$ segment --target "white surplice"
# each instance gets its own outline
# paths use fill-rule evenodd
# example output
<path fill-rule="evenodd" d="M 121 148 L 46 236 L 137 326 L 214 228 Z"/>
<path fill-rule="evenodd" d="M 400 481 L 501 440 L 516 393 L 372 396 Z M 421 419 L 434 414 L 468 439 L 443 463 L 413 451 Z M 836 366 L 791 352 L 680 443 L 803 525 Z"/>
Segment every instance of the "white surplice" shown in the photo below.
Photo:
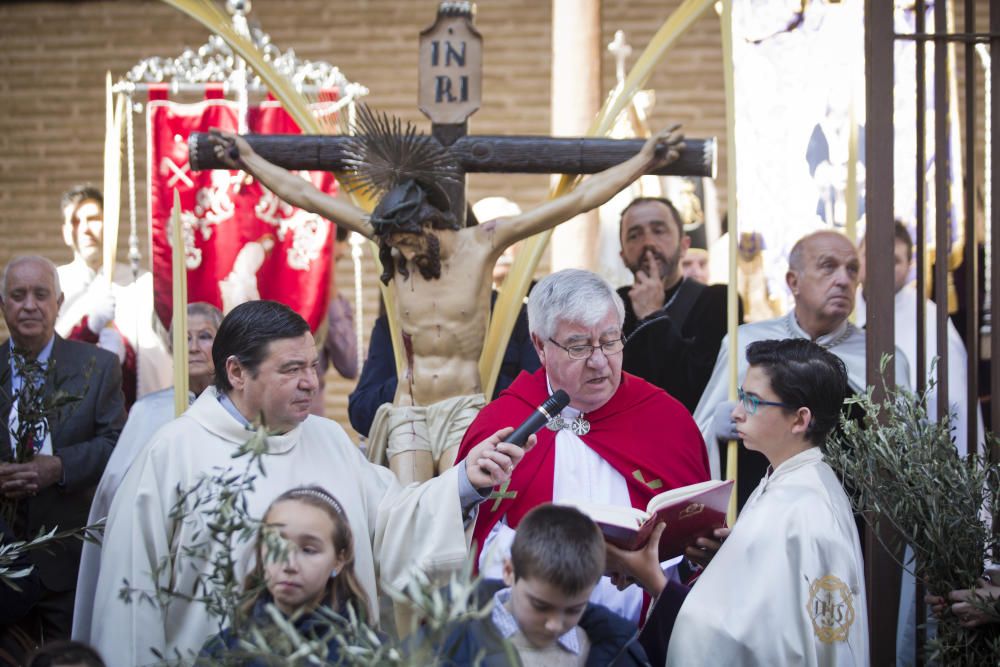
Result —
<path fill-rule="evenodd" d="M 763 479 L 746 504 L 728 539 L 696 582 L 679 611 L 670 639 L 667 666 L 720 665 L 766 665 L 770 667 L 810 665 L 869 665 L 868 636 L 862 553 L 850 503 L 832 469 L 823 461 L 820 449 L 814 447 L 789 459 Z"/>
<path fill-rule="evenodd" d="M 721 464 L 713 426 L 713 419 L 717 405 L 729 400 L 729 346 L 728 335 L 723 338 L 712 375 L 693 414 L 694 419 L 705 440 L 713 479 L 721 479 Z M 866 388 L 866 345 L 864 332 L 845 320 L 842 325 L 830 333 L 819 337 L 812 341 L 839 357 L 845 364 L 851 389 L 859 394 Z M 738 384 L 742 384 L 748 367 L 745 351 L 748 344 L 762 340 L 798 338 L 813 340 L 799 326 L 792 310 L 785 316 L 738 326 L 737 339 L 741 352 L 738 359 Z M 906 355 L 897 347 L 894 355 L 896 384 L 909 388 L 910 366 Z"/>
<path fill-rule="evenodd" d="M 172 357 L 158 330 L 154 306 L 152 273 L 141 271 L 137 278 L 133 280 L 131 269 L 124 264 L 116 264 L 111 288 L 115 301 L 115 325 L 134 347 L 137 355 L 137 398 L 170 386 L 172 382 Z M 58 267 L 60 285 L 64 295 L 64 301 L 57 316 L 56 331 L 65 338 L 90 310 L 90 289 L 95 280 L 103 279 L 102 274 L 94 271 L 80 258 L 76 258 L 70 263 Z"/>
<path fill-rule="evenodd" d="M 146 446 L 150 444 L 155 433 L 163 426 L 174 419 L 174 391 L 172 387 L 146 395 L 137 401 L 132 408 L 95 492 L 88 518 L 87 525 L 93 525 L 107 517 L 114 497 L 129 468 Z M 72 636 L 82 641 L 88 641 L 92 630 L 92 616 L 94 599 L 100 567 L 101 545 L 90 541 L 83 543 L 74 610 Z M 189 405 L 195 396 L 189 392 Z"/>
<path fill-rule="evenodd" d="M 136 598 L 130 605 L 118 599 L 125 578 L 133 588 L 149 592 L 159 587 L 189 595 L 207 565 L 183 553 L 183 548 L 205 539 L 202 513 L 190 512 L 182 522 L 168 518 L 179 497 L 177 488 L 188 489 L 201 478 L 224 470 L 243 471 L 247 458 L 233 459 L 232 455 L 251 435 L 219 401 L 215 388 L 206 389 L 185 414 L 161 428 L 130 468 L 113 501 L 109 515 L 94 606 L 90 643 L 96 646 L 110 667 L 130 667 L 155 662 L 153 648 L 170 657 L 177 651 L 188 660 L 225 621 L 210 615 L 203 605 L 174 598 L 164 612 Z M 376 610 L 376 562 L 381 580 L 398 588 L 406 584 L 411 567 L 419 567 L 433 577 L 460 569 L 468 554 L 459 497 L 456 467 L 423 484 L 401 487 L 390 470 L 369 463 L 336 422 L 311 415 L 301 424 L 284 435 L 268 437 L 269 452 L 263 457 L 264 474 L 255 479 L 255 490 L 246 496 L 250 516 L 261 517 L 275 497 L 294 486 L 317 484 L 334 494 L 346 511 L 354 536 L 356 574 Z M 252 541 L 223 546 L 211 544 L 212 556 L 231 548 L 239 565 L 235 576 L 241 581 L 252 565 Z M 155 583 L 150 573 L 165 560 L 171 559 Z"/>

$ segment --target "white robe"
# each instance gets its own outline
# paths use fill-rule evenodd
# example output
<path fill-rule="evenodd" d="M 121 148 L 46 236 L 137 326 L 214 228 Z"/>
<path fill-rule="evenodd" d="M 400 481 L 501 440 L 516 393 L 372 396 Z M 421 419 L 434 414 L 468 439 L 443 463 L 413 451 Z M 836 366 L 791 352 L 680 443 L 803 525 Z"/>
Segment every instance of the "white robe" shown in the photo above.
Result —
<path fill-rule="evenodd" d="M 960 452 L 966 453 L 968 432 L 966 388 L 967 380 L 967 352 L 964 344 L 952 321 L 949 317 L 947 323 L 948 384 L 949 410 L 952 414 L 953 435 Z M 916 363 L 917 342 L 916 320 L 917 293 L 914 285 L 908 285 L 896 293 L 894 301 L 895 319 L 895 343 L 904 353 L 910 361 L 910 387 L 915 390 L 917 386 Z M 937 372 L 931 369 L 932 360 L 938 356 L 937 343 L 936 305 L 931 301 L 926 301 L 925 318 L 926 343 L 925 356 L 928 382 L 937 380 Z M 859 290 L 857 300 L 858 326 L 864 326 L 866 314 L 865 302 Z M 928 397 L 928 415 L 934 420 L 937 415 L 937 391 L 931 391 Z M 977 409 L 977 442 L 981 448 L 984 442 L 984 431 L 981 409 Z"/>
<path fill-rule="evenodd" d="M 667 666 L 720 665 L 766 665 L 770 667 L 810 665 L 869 665 L 866 601 L 862 555 L 851 506 L 833 470 L 822 460 L 821 450 L 812 447 L 786 461 L 762 480 L 747 502 L 731 534 L 687 596 L 677 616 L 668 649 Z"/>
<path fill-rule="evenodd" d="M 137 599 L 129 605 L 117 598 L 124 578 L 136 589 L 151 591 L 158 586 L 189 594 L 206 564 L 183 554 L 183 549 L 205 538 L 196 536 L 202 516 L 194 512 L 178 523 L 168 518 L 179 496 L 176 488 L 188 489 L 198 480 L 221 469 L 244 470 L 245 459 L 231 459 L 237 447 L 251 435 L 219 402 L 214 388 L 207 389 L 184 415 L 163 427 L 131 467 L 112 503 L 101 561 L 90 640 L 111 667 L 130 667 L 155 662 L 151 647 L 170 657 L 177 651 L 188 659 L 226 620 L 211 616 L 201 604 L 172 599 L 165 612 Z M 266 475 L 255 480 L 255 491 L 246 495 L 250 516 L 261 517 L 272 500 L 282 492 L 299 485 L 319 484 L 335 495 L 345 509 L 355 538 L 355 568 L 372 608 L 376 610 L 376 562 L 380 580 L 401 589 L 406 583 L 411 567 L 420 567 L 433 578 L 460 568 L 467 558 L 468 546 L 464 533 L 456 467 L 421 485 L 401 487 L 389 469 L 370 464 L 334 421 L 311 416 L 285 435 L 268 437 L 269 452 L 263 459 Z M 225 546 L 236 551 L 237 576 L 241 581 L 252 565 L 252 541 Z M 172 561 L 157 583 L 152 580 L 152 569 L 169 557 Z M 213 556 L 225 547 L 211 545 Z"/>
<path fill-rule="evenodd" d="M 113 279 L 112 293 L 115 299 L 115 323 L 119 330 L 131 343 L 135 349 L 137 357 L 137 398 L 168 387 L 172 384 L 172 357 L 161 335 L 162 327 L 158 327 L 154 307 L 152 274 L 143 270 L 134 282 L 130 268 L 122 264 L 116 264 Z M 64 302 L 56 319 L 56 331 L 65 338 L 90 310 L 89 292 L 91 285 L 98 276 L 81 258 L 75 258 L 71 263 L 58 267 L 60 285 L 64 295 Z"/>
<path fill-rule="evenodd" d="M 721 479 L 721 464 L 713 426 L 713 418 L 717 405 L 729 400 L 729 345 L 727 336 L 723 338 L 712 375 L 693 414 L 695 421 L 705 440 L 713 479 Z M 828 349 L 845 363 L 850 387 L 857 393 L 864 392 L 866 385 L 866 341 L 864 332 L 852 326 L 851 333 L 842 339 L 849 324 L 846 320 L 839 328 L 827 335 L 821 336 L 813 341 L 824 347 L 833 343 Z M 738 384 L 742 384 L 748 367 L 745 351 L 750 343 L 768 339 L 810 338 L 799 326 L 793 315 L 794 310 L 781 317 L 743 325 L 738 328 L 737 337 L 741 351 L 738 361 Z M 896 384 L 909 388 L 909 364 L 906 355 L 897 347 L 894 355 Z"/>
<path fill-rule="evenodd" d="M 163 426 L 174 419 L 174 391 L 172 387 L 147 395 L 136 402 L 132 408 L 95 492 L 88 518 L 87 525 L 92 525 L 107 517 L 114 497 L 129 468 L 146 446 L 150 444 L 155 433 Z M 74 611 L 72 636 L 82 641 L 88 641 L 92 631 L 91 625 L 94 599 L 100 567 L 101 544 L 92 542 L 84 542 L 82 549 Z M 194 394 L 189 394 L 189 404 L 194 398 Z"/>

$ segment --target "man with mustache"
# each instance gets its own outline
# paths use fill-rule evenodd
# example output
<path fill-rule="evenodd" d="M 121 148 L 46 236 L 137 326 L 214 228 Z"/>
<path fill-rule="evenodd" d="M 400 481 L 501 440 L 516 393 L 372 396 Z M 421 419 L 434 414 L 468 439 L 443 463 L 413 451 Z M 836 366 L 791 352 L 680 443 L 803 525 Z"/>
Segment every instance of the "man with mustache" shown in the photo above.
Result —
<path fill-rule="evenodd" d="M 794 307 L 785 316 L 739 326 L 738 342 L 741 349 L 738 360 L 738 384 L 742 383 L 747 370 L 745 349 L 752 342 L 769 339 L 801 338 L 812 341 L 836 355 L 846 364 L 850 392 L 864 392 L 866 387 L 865 333 L 847 319 L 853 310 L 860 272 L 860 260 L 854 244 L 838 231 L 825 230 L 812 233 L 798 240 L 790 251 L 786 281 L 794 299 Z M 728 401 L 729 383 L 728 336 L 722 341 L 712 376 L 693 415 L 706 441 L 738 439 L 731 415 L 734 405 Z M 757 454 L 741 449 L 738 498 L 745 499 L 757 484 L 766 469 L 767 461 Z M 909 364 L 905 356 L 897 347 L 895 357 L 896 384 L 908 388 Z M 718 447 L 708 446 L 713 476 L 719 479 L 721 468 Z"/>
<path fill-rule="evenodd" d="M 693 411 L 710 376 L 720 342 L 726 333 L 726 287 L 722 285 L 709 286 L 684 276 L 681 263 L 690 245 L 690 238 L 685 234 L 682 217 L 670 200 L 665 198 L 642 197 L 634 200 L 622 211 L 620 227 L 621 258 L 634 276 L 635 284 L 618 289 L 626 309 L 623 330 L 628 340 L 624 355 L 623 368 L 663 389 Z M 742 322 L 742 307 L 738 316 Z"/>

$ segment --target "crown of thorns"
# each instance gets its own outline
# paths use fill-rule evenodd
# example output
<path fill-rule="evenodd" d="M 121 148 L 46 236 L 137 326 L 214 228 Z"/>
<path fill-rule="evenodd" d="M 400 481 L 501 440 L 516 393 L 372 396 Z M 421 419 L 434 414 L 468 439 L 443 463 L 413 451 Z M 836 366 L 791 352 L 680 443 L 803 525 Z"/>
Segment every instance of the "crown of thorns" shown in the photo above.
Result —
<path fill-rule="evenodd" d="M 431 138 L 419 132 L 414 126 L 386 113 L 376 113 L 366 105 L 359 105 L 357 120 L 358 133 L 349 139 L 345 148 L 345 161 L 350 177 L 347 187 L 351 190 L 381 199 L 370 220 L 377 234 L 419 228 L 424 209 L 429 204 L 444 212 L 450 211 L 450 201 L 443 187 L 444 183 L 461 183 L 456 164 L 446 149 Z"/>

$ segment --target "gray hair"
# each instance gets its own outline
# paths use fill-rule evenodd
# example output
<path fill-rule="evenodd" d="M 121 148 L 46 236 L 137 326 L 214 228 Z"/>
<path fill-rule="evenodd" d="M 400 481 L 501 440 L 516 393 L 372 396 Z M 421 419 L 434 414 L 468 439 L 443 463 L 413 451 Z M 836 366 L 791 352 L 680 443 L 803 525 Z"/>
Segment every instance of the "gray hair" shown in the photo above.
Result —
<path fill-rule="evenodd" d="M 38 255 L 22 255 L 14 257 L 4 268 L 0 280 L 0 298 L 5 298 L 7 294 L 7 284 L 8 272 L 16 266 L 26 262 L 33 261 L 41 264 L 47 267 L 50 271 L 53 277 L 55 293 L 57 300 L 62 294 L 57 266 L 48 258 Z"/>
<path fill-rule="evenodd" d="M 187 314 L 189 318 L 193 316 L 200 316 L 209 321 L 213 328 L 217 331 L 220 327 L 223 315 L 220 309 L 210 303 L 204 302 L 192 302 L 186 305 Z M 167 330 L 167 345 L 169 352 L 173 353 L 173 324 L 172 320 Z"/>
<path fill-rule="evenodd" d="M 570 322 L 593 327 L 614 308 L 617 314 L 619 327 L 624 323 L 624 306 L 620 297 L 606 280 L 593 272 L 577 269 L 567 269 L 552 274 L 539 281 L 531 291 L 528 301 L 528 311 L 529 331 L 544 340 L 553 336 L 560 322 Z"/>
<path fill-rule="evenodd" d="M 197 316 L 201 316 L 210 322 L 213 327 L 217 330 L 221 324 L 223 317 L 221 310 L 212 304 L 205 302 L 192 302 L 187 305 L 187 313 L 188 317 Z"/>

